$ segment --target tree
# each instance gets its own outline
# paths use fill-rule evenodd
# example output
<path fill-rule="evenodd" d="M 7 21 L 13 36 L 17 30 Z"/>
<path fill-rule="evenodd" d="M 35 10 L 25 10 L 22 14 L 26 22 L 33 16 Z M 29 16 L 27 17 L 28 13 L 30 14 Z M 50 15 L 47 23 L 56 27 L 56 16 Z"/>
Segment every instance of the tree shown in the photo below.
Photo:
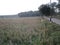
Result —
<path fill-rule="evenodd" d="M 39 13 L 40 11 L 43 15 L 47 16 L 51 16 L 52 18 L 52 16 L 54 13 L 55 12 L 53 8 L 52 8 L 48 5 L 42 5 L 37 9 L 39 9 Z M 51 18 L 50 19 L 51 22 Z"/>
<path fill-rule="evenodd" d="M 55 7 L 57 3 L 55 2 L 54 2 L 49 5 L 53 8 Z"/>
<path fill-rule="evenodd" d="M 56 6 L 59 10 L 59 14 L 60 12 L 60 0 L 58 0 L 58 4 Z"/>
<path fill-rule="evenodd" d="M 60 0 L 58 0 L 58 3 L 60 3 Z"/>
<path fill-rule="evenodd" d="M 60 4 L 57 4 L 56 6 L 59 10 L 60 13 Z"/>

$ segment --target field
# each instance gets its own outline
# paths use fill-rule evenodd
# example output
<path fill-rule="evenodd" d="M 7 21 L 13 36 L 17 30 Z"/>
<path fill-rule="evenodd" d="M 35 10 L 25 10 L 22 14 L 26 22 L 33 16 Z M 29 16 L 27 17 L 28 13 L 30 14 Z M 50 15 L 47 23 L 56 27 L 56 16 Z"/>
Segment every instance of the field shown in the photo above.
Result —
<path fill-rule="evenodd" d="M 57 37 L 59 37 L 60 34 L 60 25 L 58 25 L 54 23 L 50 23 L 50 22 L 44 19 L 42 19 L 41 17 L 24 17 L 24 18 L 11 18 L 11 19 L 10 18 L 3 18 L 3 19 L 2 18 L 0 19 L 0 45 L 52 45 L 55 44 L 56 40 L 55 39 L 57 39 L 57 41 L 59 41 L 60 42 Z M 55 39 L 52 38 L 55 38 Z M 55 41 L 54 41 L 55 40 Z M 56 43 L 57 44 L 57 43 Z M 58 43 L 59 44 L 59 43 Z"/>

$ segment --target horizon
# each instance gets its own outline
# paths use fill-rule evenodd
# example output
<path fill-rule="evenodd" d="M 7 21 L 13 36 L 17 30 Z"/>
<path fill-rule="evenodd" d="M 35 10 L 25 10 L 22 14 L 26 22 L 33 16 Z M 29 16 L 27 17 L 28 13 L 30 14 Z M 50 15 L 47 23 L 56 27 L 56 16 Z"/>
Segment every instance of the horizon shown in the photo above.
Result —
<path fill-rule="evenodd" d="M 30 11 L 34 11 L 38 10 L 38 7 L 43 4 L 50 3 L 50 0 L 43 0 L 45 1 L 41 0 L 0 0 L 0 15 L 13 15 L 17 14 L 21 12 Z M 52 2 L 57 2 L 57 0 L 52 0 Z"/>

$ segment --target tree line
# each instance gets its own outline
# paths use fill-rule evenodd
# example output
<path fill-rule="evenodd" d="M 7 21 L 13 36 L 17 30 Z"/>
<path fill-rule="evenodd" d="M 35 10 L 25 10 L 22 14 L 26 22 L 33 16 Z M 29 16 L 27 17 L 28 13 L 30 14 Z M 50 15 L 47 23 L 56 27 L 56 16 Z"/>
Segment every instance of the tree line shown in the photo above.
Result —
<path fill-rule="evenodd" d="M 18 13 L 19 18 L 20 17 L 31 17 L 36 16 L 40 16 L 40 15 L 39 11 L 26 11 L 28 12 L 24 12 Z"/>
<path fill-rule="evenodd" d="M 30 17 L 43 15 L 47 16 L 51 16 L 52 18 L 53 15 L 60 14 L 60 0 L 58 0 L 58 3 L 54 2 L 50 4 L 51 3 L 45 4 L 43 4 L 38 7 L 39 10 L 37 11 L 31 11 L 18 13 L 18 16 L 21 17 Z"/>

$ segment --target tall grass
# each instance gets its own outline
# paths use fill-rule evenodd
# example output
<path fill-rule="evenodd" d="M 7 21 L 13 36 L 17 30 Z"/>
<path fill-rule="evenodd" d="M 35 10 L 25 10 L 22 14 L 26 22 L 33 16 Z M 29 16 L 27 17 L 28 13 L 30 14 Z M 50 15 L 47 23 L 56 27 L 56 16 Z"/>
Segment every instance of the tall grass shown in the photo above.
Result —
<path fill-rule="evenodd" d="M 58 43 L 59 45 L 60 40 L 59 42 L 60 36 L 60 25 L 54 24 L 56 23 L 50 23 L 49 21 L 42 19 L 38 19 L 40 20 L 36 23 L 33 22 L 33 21 L 29 23 L 26 23 L 25 21 L 22 23 L 18 23 L 14 22 L 16 23 L 8 22 L 7 23 L 8 19 L 5 23 L 3 20 L 0 20 L 2 23 L 0 25 L 0 45 L 55 45 L 55 41 L 57 45 Z M 15 21 L 17 21 L 16 19 Z M 27 22 L 28 22 L 28 21 L 27 20 Z M 36 21 L 35 20 L 35 22 L 36 22 Z"/>

